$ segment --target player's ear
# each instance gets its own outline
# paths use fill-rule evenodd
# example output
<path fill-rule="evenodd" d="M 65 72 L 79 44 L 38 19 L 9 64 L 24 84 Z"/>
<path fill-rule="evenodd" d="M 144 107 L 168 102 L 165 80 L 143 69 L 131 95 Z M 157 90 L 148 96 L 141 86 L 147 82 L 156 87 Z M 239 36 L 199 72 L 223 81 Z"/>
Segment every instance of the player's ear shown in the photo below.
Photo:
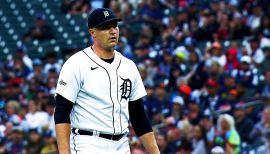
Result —
<path fill-rule="evenodd" d="M 94 38 L 96 34 L 94 29 L 90 29 L 88 30 L 90 34 L 93 38 Z"/>

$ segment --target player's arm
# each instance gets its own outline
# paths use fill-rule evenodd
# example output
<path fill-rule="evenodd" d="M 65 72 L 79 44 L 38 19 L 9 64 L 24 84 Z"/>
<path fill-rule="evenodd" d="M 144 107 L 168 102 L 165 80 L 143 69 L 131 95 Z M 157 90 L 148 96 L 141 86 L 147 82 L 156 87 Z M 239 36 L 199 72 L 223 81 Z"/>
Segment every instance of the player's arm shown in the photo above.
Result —
<path fill-rule="evenodd" d="M 60 95 L 58 93 L 55 98 L 56 100 L 56 106 L 54 116 L 55 121 L 56 137 L 58 146 L 59 154 L 70 154 L 70 118 L 69 116 L 71 112 L 73 105 L 74 104 Z"/>
<path fill-rule="evenodd" d="M 144 110 L 143 104 L 141 99 L 137 99 L 139 100 L 129 102 L 129 111 L 130 121 L 134 130 L 136 134 L 140 139 L 146 150 L 151 154 L 158 154 L 160 153 L 158 148 L 152 128 L 148 118 Z"/>

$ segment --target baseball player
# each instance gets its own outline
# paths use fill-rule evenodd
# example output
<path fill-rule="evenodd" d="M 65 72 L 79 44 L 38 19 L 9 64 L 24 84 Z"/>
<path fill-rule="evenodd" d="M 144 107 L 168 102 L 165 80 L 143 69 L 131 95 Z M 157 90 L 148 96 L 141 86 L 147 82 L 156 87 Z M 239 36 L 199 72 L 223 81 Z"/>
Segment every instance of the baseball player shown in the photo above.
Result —
<path fill-rule="evenodd" d="M 129 123 L 130 121 L 136 134 L 140 139 L 146 150 L 151 154 L 158 154 L 159 152 L 152 129 L 143 107 L 141 100 L 146 94 L 144 86 L 136 66 L 132 61 L 126 58 L 114 49 L 118 42 L 119 34 L 118 21 L 120 21 L 110 9 L 104 8 L 99 8 L 92 11 L 88 18 L 88 22 L 89 32 L 93 39 L 93 45 L 78 52 L 69 58 L 64 64 L 60 73 L 56 91 L 56 102 L 55 117 L 57 141 L 60 154 L 65 153 L 87 154 L 91 153 L 100 154 L 123 154 L 130 153 L 130 150 L 127 136 Z"/>

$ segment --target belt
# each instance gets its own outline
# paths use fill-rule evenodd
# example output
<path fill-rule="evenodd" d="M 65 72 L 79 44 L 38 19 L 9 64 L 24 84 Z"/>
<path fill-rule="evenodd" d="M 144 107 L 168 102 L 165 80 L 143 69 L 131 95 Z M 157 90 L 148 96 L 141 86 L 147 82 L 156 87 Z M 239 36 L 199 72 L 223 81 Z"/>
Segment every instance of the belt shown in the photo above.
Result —
<path fill-rule="evenodd" d="M 125 134 L 126 136 L 126 133 L 117 135 L 107 134 L 98 133 L 97 131 L 90 131 L 82 130 L 74 128 L 71 129 L 73 130 L 71 130 L 73 134 L 81 135 L 85 135 L 96 136 L 107 139 L 117 141 L 121 139 Z"/>

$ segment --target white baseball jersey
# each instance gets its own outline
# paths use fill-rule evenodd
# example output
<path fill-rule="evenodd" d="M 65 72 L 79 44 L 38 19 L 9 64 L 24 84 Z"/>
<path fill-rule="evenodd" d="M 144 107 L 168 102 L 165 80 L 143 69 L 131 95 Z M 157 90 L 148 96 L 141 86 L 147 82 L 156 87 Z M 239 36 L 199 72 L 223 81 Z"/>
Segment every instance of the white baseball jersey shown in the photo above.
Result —
<path fill-rule="evenodd" d="M 142 81 L 140 75 L 134 62 L 124 57 L 119 52 L 115 51 L 114 59 L 112 63 L 108 63 L 99 58 L 90 47 L 89 47 L 70 57 L 64 64 L 61 70 L 56 90 L 56 93 L 61 95 L 65 98 L 74 103 L 70 116 L 71 122 L 71 127 L 91 131 L 99 131 L 100 133 L 113 134 L 121 134 L 128 131 L 129 114 L 128 109 L 128 102 L 136 100 L 146 95 L 146 92 Z"/>

